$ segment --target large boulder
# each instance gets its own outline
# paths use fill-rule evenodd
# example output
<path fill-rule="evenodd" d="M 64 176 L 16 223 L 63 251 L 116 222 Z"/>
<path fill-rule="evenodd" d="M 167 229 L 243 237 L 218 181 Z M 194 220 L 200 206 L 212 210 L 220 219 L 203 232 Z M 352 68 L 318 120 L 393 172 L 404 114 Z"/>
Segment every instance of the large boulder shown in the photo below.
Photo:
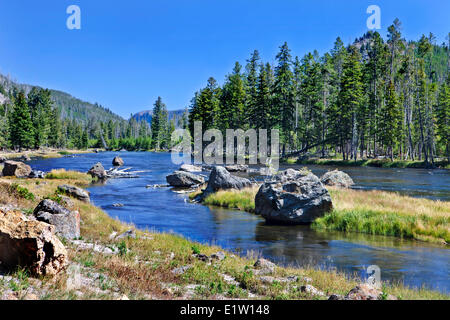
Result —
<path fill-rule="evenodd" d="M 182 164 L 179 170 L 181 171 L 190 172 L 202 172 L 202 167 L 189 164 Z"/>
<path fill-rule="evenodd" d="M 55 232 L 59 235 L 65 238 L 69 239 L 80 238 L 80 214 L 76 211 L 71 211 L 67 209 L 55 202 L 46 198 L 45 200 L 41 201 L 35 209 L 33 213 L 37 220 L 48 223 L 55 226 Z"/>
<path fill-rule="evenodd" d="M 22 213 L 15 211 L 8 212 L 0 210 L 0 259 L 2 266 L 13 270 L 20 266 L 26 268 L 34 275 L 54 275 L 66 267 L 68 259 L 66 250 L 61 242 L 55 235 L 54 230 L 54 226 L 43 222 L 27 219 Z"/>
<path fill-rule="evenodd" d="M 275 181 L 264 183 L 260 188 L 255 198 L 255 212 L 265 218 L 267 222 L 273 223 L 290 224 L 307 224 L 311 223 L 317 218 L 332 210 L 332 201 L 327 189 L 323 186 L 318 177 L 311 173 L 289 169 L 275 178 Z"/>
<path fill-rule="evenodd" d="M 205 182 L 204 178 L 198 175 L 193 174 L 193 173 L 181 171 L 175 171 L 175 172 L 171 174 L 166 177 L 167 183 L 171 186 L 179 188 L 187 188 L 191 187 L 195 185 L 203 184 Z"/>
<path fill-rule="evenodd" d="M 101 180 L 106 178 L 106 172 L 102 164 L 100 162 L 96 164 L 87 172 L 94 178 L 96 178 Z"/>
<path fill-rule="evenodd" d="M 324 174 L 321 178 L 321 182 L 325 185 L 330 186 L 334 186 L 342 188 L 348 188 L 355 184 L 354 183 L 354 182 L 350 176 L 344 172 L 337 170 L 333 170 L 335 171 L 330 171 Z"/>
<path fill-rule="evenodd" d="M 249 179 L 234 176 L 229 173 L 224 167 L 220 166 L 215 166 L 212 170 L 209 177 L 208 185 L 204 193 L 205 195 L 219 191 L 219 190 L 236 189 L 240 190 L 246 187 L 250 187 L 251 183 Z"/>
<path fill-rule="evenodd" d="M 59 186 L 58 187 L 58 191 L 64 194 L 68 195 L 77 199 L 81 201 L 89 203 L 90 199 L 89 192 L 80 188 L 74 186 L 68 185 L 61 185 Z"/>
<path fill-rule="evenodd" d="M 124 161 L 121 157 L 117 156 L 113 159 L 112 163 L 114 167 L 115 166 L 122 166 L 124 165 Z"/>
<path fill-rule="evenodd" d="M 28 177 L 32 171 L 30 166 L 27 165 L 22 162 L 9 160 L 4 162 L 4 167 L 2 172 L 4 177 L 5 176 L 15 176 L 19 178 L 21 178 Z"/>

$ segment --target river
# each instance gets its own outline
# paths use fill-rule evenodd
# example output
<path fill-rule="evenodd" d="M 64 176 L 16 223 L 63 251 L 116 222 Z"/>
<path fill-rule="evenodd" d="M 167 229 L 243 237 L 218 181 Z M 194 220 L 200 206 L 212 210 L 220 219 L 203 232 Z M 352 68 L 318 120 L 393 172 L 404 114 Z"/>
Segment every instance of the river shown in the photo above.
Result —
<path fill-rule="evenodd" d="M 401 282 L 412 287 L 426 287 L 450 294 L 450 250 L 441 246 L 390 237 L 334 232 L 317 232 L 306 226 L 278 226 L 266 225 L 261 217 L 245 212 L 208 207 L 198 204 L 189 203 L 187 196 L 172 192 L 169 188 L 147 189 L 147 185 L 166 184 L 165 177 L 180 166 L 172 164 L 170 153 L 131 152 L 103 152 L 105 153 L 76 155 L 55 159 L 39 159 L 28 162 L 34 169 L 46 171 L 61 168 L 86 172 L 95 163 L 100 162 L 107 168 L 111 167 L 112 158 L 118 154 L 123 158 L 127 167 L 133 167 L 133 170 L 149 170 L 136 179 L 114 179 L 107 181 L 105 185 L 95 185 L 89 188 L 92 202 L 103 209 L 111 216 L 133 224 L 139 228 L 179 234 L 189 239 L 203 243 L 214 244 L 241 254 L 249 251 L 253 251 L 282 265 L 305 266 L 314 266 L 326 269 L 336 268 L 349 274 L 356 274 L 363 278 L 367 276 L 365 269 L 370 265 L 379 265 L 382 281 Z M 355 167 L 341 168 L 352 177 L 356 184 L 355 188 L 395 191 L 408 195 L 446 201 L 450 201 L 450 171 L 444 170 L 361 168 Z M 331 168 L 322 166 L 308 166 L 315 174 L 319 175 Z M 122 203 L 124 207 L 113 207 L 114 203 Z"/>

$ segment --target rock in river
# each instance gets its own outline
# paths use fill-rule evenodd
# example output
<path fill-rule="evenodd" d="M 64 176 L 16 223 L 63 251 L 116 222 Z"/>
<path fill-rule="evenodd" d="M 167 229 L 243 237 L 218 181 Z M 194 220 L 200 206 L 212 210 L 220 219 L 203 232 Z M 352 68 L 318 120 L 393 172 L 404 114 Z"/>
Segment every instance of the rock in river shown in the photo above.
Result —
<path fill-rule="evenodd" d="M 68 195 L 77 199 L 81 201 L 89 203 L 90 201 L 90 197 L 88 192 L 80 188 L 74 186 L 66 185 L 60 185 L 62 186 L 58 186 L 58 191 L 62 192 L 64 194 Z"/>
<path fill-rule="evenodd" d="M 248 168 L 248 165 L 240 164 L 236 164 L 234 165 L 229 165 L 225 167 L 227 171 L 232 172 L 247 172 Z"/>
<path fill-rule="evenodd" d="M 344 172 L 337 170 L 333 170 L 335 171 L 330 171 L 326 173 L 321 177 L 321 181 L 324 185 L 333 186 L 344 188 L 348 188 L 355 184 L 354 183 L 352 179 L 349 175 Z"/>
<path fill-rule="evenodd" d="M 0 260 L 4 266 L 13 270 L 20 266 L 28 269 L 34 275 L 54 275 L 60 271 L 66 266 L 68 258 L 66 250 L 60 240 L 55 236 L 54 231 L 55 227 L 49 224 L 43 222 L 27 219 L 22 213 L 15 211 L 8 212 L 0 210 Z"/>
<path fill-rule="evenodd" d="M 175 171 L 175 172 L 167 176 L 166 179 L 169 184 L 174 187 L 183 188 L 187 188 L 191 187 L 195 185 L 203 184 L 205 182 L 203 177 L 194 174 L 189 172 L 179 171 Z"/>
<path fill-rule="evenodd" d="M 49 199 L 45 199 L 38 204 L 33 213 L 37 220 L 48 223 L 55 226 L 55 232 L 61 236 L 68 239 L 72 239 L 80 237 L 80 214 L 76 211 L 70 211 L 57 203 Z"/>
<path fill-rule="evenodd" d="M 249 179 L 234 176 L 229 173 L 224 167 L 220 166 L 215 166 L 212 170 L 209 177 L 208 185 L 204 193 L 205 195 L 216 192 L 219 190 L 233 189 L 237 189 L 239 190 L 252 185 Z"/>
<path fill-rule="evenodd" d="M 180 171 L 191 172 L 202 172 L 202 167 L 189 164 L 184 164 L 180 166 Z"/>
<path fill-rule="evenodd" d="M 124 165 L 124 161 L 121 157 L 117 156 L 113 159 L 112 163 L 114 167 L 115 166 L 122 166 Z"/>
<path fill-rule="evenodd" d="M 106 178 L 106 172 L 103 166 L 99 161 L 98 163 L 93 166 L 88 172 L 93 178 L 97 178 L 101 180 Z"/>
<path fill-rule="evenodd" d="M 27 165 L 22 162 L 9 160 L 4 162 L 4 167 L 2 172 L 4 177 L 5 176 L 15 176 L 19 178 L 21 178 L 28 177 L 32 171 L 30 166 Z"/>
<path fill-rule="evenodd" d="M 255 198 L 255 213 L 260 214 L 269 222 L 287 224 L 307 224 L 311 223 L 317 218 L 322 216 L 332 209 L 332 201 L 327 189 L 323 186 L 318 177 L 311 173 L 288 169 L 280 175 L 276 177 L 276 181 L 263 184 L 260 188 Z"/>

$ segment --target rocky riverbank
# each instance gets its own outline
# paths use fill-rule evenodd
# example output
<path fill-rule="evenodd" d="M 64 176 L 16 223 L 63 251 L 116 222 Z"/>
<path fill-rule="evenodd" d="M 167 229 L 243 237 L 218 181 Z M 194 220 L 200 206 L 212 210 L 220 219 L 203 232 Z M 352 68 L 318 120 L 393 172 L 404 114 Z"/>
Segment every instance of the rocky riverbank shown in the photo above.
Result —
<path fill-rule="evenodd" d="M 51 237 L 59 240 L 66 250 L 64 266 L 52 275 L 36 275 L 25 265 L 2 270 L 0 274 L 0 298 L 5 299 L 213 299 L 402 299 L 449 299 L 447 295 L 425 290 L 413 290 L 397 285 L 387 285 L 378 289 L 359 284 L 360 280 L 335 272 L 328 272 L 310 268 L 283 268 L 259 257 L 257 253 L 250 253 L 242 257 L 217 247 L 196 243 L 175 235 L 142 231 L 112 218 L 89 202 L 86 197 L 79 197 L 80 192 L 68 192 L 64 185 L 80 188 L 87 187 L 91 177 L 85 174 L 61 171 L 50 179 L 21 179 L 10 177 L 0 179 L 0 210 L 4 216 L 12 212 L 30 221 L 46 218 L 48 222 L 38 222 L 42 226 L 51 226 L 47 215 L 38 213 L 50 211 L 56 208 L 41 202 L 47 198 L 67 210 L 58 207 L 56 211 L 63 215 L 78 211 L 80 218 L 80 236 L 75 239 L 62 237 L 52 226 Z M 67 191 L 62 196 L 61 190 Z"/>

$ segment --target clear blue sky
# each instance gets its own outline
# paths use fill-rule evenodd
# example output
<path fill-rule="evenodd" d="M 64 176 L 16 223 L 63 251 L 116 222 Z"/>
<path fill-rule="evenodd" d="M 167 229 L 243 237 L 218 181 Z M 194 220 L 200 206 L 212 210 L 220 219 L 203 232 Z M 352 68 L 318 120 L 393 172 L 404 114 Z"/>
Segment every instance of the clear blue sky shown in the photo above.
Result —
<path fill-rule="evenodd" d="M 336 37 L 340 36 L 346 44 L 366 32 L 367 7 L 372 4 L 380 5 L 382 22 L 381 34 L 385 37 L 387 28 L 397 16 L 403 23 L 403 35 L 408 39 L 417 39 L 423 34 L 434 33 L 439 43 L 443 43 L 450 28 L 450 0 L 369 1 L 361 0 L 190 0 L 138 0 L 117 1 L 95 0 L 34 0 L 24 1 L 0 0 L 0 73 L 11 75 L 17 81 L 65 91 L 79 98 L 92 102 L 98 102 L 126 118 L 131 114 L 151 107 L 157 96 L 161 96 L 170 110 L 181 109 L 187 106 L 195 91 L 204 86 L 208 77 L 213 75 L 221 84 L 236 60 L 244 63 L 254 49 L 258 49 L 264 60 L 272 62 L 281 44 L 286 40 L 296 56 L 302 56 L 309 51 L 316 49 L 322 54 L 331 48 Z M 66 7 L 76 3 L 81 9 L 82 30 L 67 30 L 66 25 Z"/>

